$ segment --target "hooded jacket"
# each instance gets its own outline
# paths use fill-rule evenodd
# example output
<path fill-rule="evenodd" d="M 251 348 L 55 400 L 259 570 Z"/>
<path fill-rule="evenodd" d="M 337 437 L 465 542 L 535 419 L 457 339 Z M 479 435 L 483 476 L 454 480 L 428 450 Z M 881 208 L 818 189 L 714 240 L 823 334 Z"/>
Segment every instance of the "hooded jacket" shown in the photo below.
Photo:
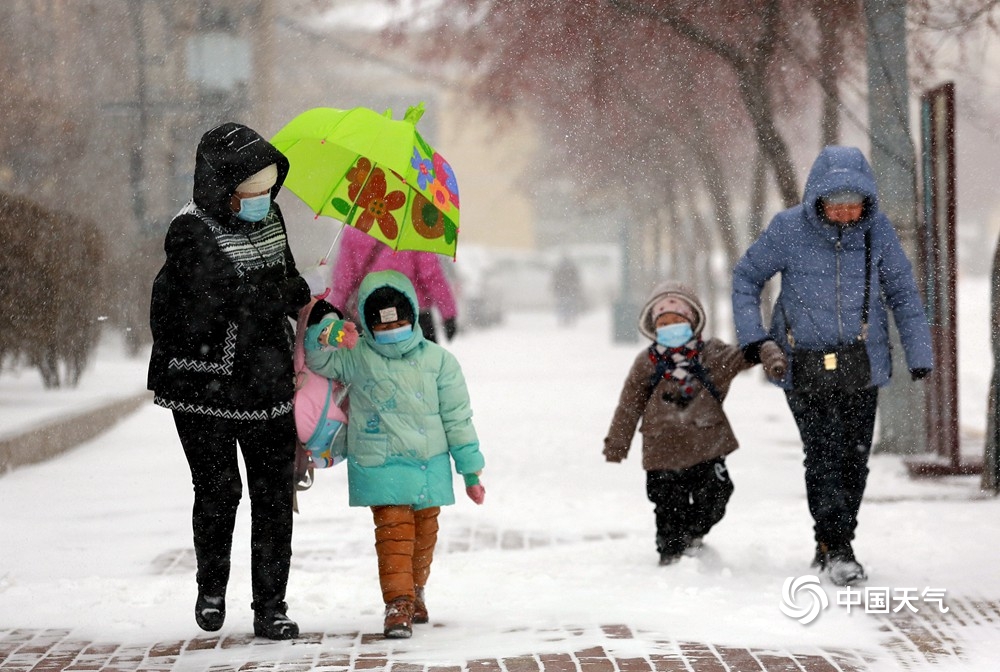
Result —
<path fill-rule="evenodd" d="M 202 138 L 196 153 L 193 199 L 171 221 L 164 243 L 166 259 L 153 284 L 150 318 L 153 340 L 147 387 L 155 392 L 154 403 L 169 409 L 240 420 L 262 420 L 290 412 L 293 389 L 292 330 L 288 318 L 309 301 L 309 287 L 298 273 L 288 243 L 281 211 L 273 201 L 268 215 L 259 222 L 244 222 L 234 215 L 229 202 L 238 184 L 272 163 L 278 167 L 278 178 L 270 193 L 274 199 L 288 172 L 288 161 L 258 133 L 240 124 L 226 123 L 209 130 Z"/>
<path fill-rule="evenodd" d="M 637 425 L 642 436 L 642 466 L 644 470 L 679 470 L 729 454 L 739 447 L 722 405 L 732 382 L 738 373 L 754 365 L 746 360 L 741 349 L 714 338 L 703 341 L 699 357 L 720 397 L 716 399 L 704 386 L 696 382 L 697 392 L 690 402 L 683 407 L 670 399 L 677 383 L 662 377 L 651 387 L 656 368 L 647 348 L 637 356 L 626 378 L 605 441 L 604 456 L 617 461 L 627 457 Z M 698 317 L 698 324 L 693 325 L 694 336 L 700 338 L 705 323 L 703 305 L 691 290 L 678 283 L 665 283 L 654 290 L 640 313 L 639 326 L 641 332 L 655 342 L 652 308 L 661 299 L 670 295 L 680 297 L 693 306 Z"/>
<path fill-rule="evenodd" d="M 359 325 L 363 337 L 353 349 L 307 350 L 307 366 L 318 373 L 349 385 L 349 418 L 347 440 L 347 458 L 350 506 L 411 505 L 417 509 L 454 504 L 451 459 L 458 473 L 469 474 L 483 469 L 484 461 L 472 420 L 472 410 L 464 377 L 456 358 L 441 346 L 425 339 L 417 322 L 410 337 L 401 343 L 377 344 L 368 324 Z M 386 270 L 367 275 L 359 288 L 359 313 L 365 314 L 366 304 L 374 290 L 389 286 L 405 295 L 416 316 L 420 309 L 412 283 L 398 271 Z"/>
<path fill-rule="evenodd" d="M 774 338 L 789 358 L 788 372 L 779 385 L 792 390 L 791 375 L 793 354 L 789 332 L 798 348 L 821 349 L 849 343 L 861 334 L 865 278 L 865 233 L 871 233 L 870 293 L 869 324 L 866 346 L 871 366 L 871 384 L 878 387 L 887 384 L 892 373 L 887 308 L 893 311 L 909 369 L 932 368 L 933 360 L 929 328 L 912 270 L 891 223 L 879 209 L 876 184 L 872 169 L 859 149 L 853 147 L 831 146 L 824 148 L 814 163 L 807 180 L 802 203 L 777 214 L 767 228 L 734 267 L 732 295 L 735 326 L 741 347 Z M 847 227 L 828 222 L 822 214 L 821 198 L 843 191 L 853 191 L 864 196 L 861 220 Z M 764 330 L 759 297 L 766 281 L 781 272 L 781 290 L 774 309 L 770 331 Z"/>

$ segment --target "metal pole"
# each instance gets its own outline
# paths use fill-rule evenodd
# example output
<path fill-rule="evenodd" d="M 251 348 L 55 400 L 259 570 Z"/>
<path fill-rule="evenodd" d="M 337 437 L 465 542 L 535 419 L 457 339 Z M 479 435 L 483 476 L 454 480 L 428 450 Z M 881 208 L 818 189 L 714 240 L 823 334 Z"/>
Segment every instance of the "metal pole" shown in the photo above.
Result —
<path fill-rule="evenodd" d="M 984 450 L 984 466 L 981 484 L 982 489 L 1000 495 L 1000 239 L 995 248 L 991 279 L 991 340 L 993 364 L 993 373 L 990 386 L 987 423 L 987 432 Z"/>
<path fill-rule="evenodd" d="M 880 207 L 893 223 L 905 250 L 911 260 L 916 258 L 916 158 L 910 135 L 908 96 L 906 33 L 906 0 L 865 0 L 864 8 L 868 31 L 868 78 L 871 157 L 879 189 Z M 880 439 L 876 449 L 887 453 L 925 453 L 924 410 L 925 404 L 922 388 L 910 382 L 898 333 L 893 323 L 890 329 L 890 341 L 893 345 L 893 369 L 896 373 L 891 383 L 879 396 Z"/>

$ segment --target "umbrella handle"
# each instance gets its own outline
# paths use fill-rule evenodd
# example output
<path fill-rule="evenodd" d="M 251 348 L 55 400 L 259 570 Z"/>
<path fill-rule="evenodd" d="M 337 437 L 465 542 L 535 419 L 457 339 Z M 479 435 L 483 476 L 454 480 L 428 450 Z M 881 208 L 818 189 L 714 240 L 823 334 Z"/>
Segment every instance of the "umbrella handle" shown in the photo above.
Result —
<path fill-rule="evenodd" d="M 343 233 L 347 224 L 341 222 L 342 226 L 335 237 L 331 245 L 323 259 L 323 263 L 327 262 L 341 236 Z"/>
<path fill-rule="evenodd" d="M 349 222 L 353 221 L 355 213 L 358 207 L 357 201 L 355 201 L 350 210 L 347 217 L 348 222 L 342 222 L 342 228 L 337 234 L 326 255 L 324 261 L 328 260 L 329 257 Z M 366 178 L 359 191 L 359 195 L 363 193 L 374 173 L 374 170 L 370 170 Z M 360 157 L 360 155 L 355 160 Z"/>

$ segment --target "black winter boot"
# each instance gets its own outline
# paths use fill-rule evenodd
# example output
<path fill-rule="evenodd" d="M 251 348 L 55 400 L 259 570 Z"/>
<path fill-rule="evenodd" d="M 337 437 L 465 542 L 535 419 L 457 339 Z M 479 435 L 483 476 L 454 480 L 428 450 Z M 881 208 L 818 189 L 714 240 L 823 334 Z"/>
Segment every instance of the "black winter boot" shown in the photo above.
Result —
<path fill-rule="evenodd" d="M 298 625 L 287 616 L 287 603 L 281 602 L 276 605 L 255 609 L 254 622 L 254 636 L 275 640 L 284 640 L 297 638 L 299 634 Z"/>
<path fill-rule="evenodd" d="M 195 619 L 197 624 L 201 629 L 211 632 L 218 631 L 224 623 L 226 613 L 225 596 L 209 596 L 199 592 L 195 607 Z"/>
<path fill-rule="evenodd" d="M 826 572 L 834 585 L 841 586 L 851 586 L 866 580 L 867 576 L 863 567 L 855 558 L 851 544 L 847 542 L 834 546 L 830 546 L 822 542 L 818 542 L 816 553 L 812 566 L 817 568 L 822 572 Z"/>

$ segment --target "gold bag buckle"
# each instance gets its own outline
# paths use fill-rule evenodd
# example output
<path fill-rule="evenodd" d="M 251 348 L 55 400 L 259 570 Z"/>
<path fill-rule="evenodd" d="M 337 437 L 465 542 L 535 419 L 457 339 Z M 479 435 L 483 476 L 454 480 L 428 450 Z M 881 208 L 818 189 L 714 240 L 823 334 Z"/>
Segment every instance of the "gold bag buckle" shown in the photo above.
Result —
<path fill-rule="evenodd" d="M 823 359 L 824 370 L 831 371 L 836 370 L 838 365 L 837 361 L 837 357 L 836 353 L 825 353 Z"/>

